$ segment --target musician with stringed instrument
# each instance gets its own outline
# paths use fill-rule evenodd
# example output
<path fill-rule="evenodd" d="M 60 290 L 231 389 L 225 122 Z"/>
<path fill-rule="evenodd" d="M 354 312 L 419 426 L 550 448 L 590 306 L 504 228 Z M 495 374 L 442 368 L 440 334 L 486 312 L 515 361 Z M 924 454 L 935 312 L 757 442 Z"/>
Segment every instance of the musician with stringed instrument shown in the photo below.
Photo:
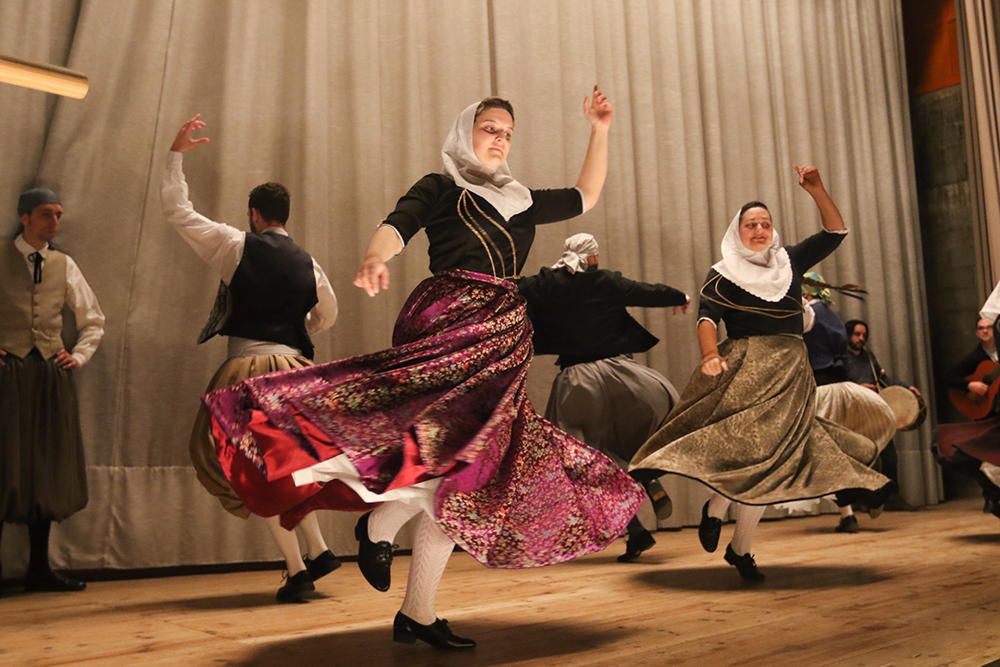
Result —
<path fill-rule="evenodd" d="M 943 464 L 974 476 L 982 490 L 985 502 L 984 511 L 1000 517 L 1000 489 L 991 478 L 1000 465 L 1000 407 L 996 399 L 1000 386 L 1000 367 L 996 342 L 999 320 L 993 322 L 982 316 L 977 322 L 976 333 L 979 343 L 974 350 L 959 362 L 945 377 L 953 405 L 964 415 L 973 421 L 969 423 L 939 425 L 936 432 L 939 452 Z"/>

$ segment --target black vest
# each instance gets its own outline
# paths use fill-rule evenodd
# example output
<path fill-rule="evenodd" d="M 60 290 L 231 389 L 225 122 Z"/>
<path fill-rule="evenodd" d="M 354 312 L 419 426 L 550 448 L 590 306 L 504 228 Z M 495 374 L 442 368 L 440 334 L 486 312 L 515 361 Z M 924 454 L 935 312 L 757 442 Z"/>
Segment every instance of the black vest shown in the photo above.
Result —
<path fill-rule="evenodd" d="M 225 293 L 225 317 L 220 326 L 209 323 L 198 342 L 204 341 L 216 334 L 284 344 L 299 349 L 308 358 L 313 358 L 314 350 L 305 325 L 306 314 L 318 303 L 312 257 L 296 245 L 290 237 L 273 233 L 254 234 L 248 232 L 241 260 L 227 289 L 220 289 L 220 297 Z M 217 316 L 219 308 L 218 302 L 212 318 Z"/>

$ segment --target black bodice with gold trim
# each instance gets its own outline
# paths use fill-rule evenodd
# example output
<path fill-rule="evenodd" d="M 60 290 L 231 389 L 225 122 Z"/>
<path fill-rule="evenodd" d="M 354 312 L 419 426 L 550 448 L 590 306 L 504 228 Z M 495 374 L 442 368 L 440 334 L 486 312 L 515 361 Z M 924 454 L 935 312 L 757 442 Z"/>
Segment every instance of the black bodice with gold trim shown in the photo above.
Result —
<path fill-rule="evenodd" d="M 581 194 L 574 188 L 532 190 L 532 206 L 507 221 L 484 199 L 458 186 L 444 174 L 429 174 L 416 183 L 398 202 L 395 209 L 383 220 L 399 232 L 405 243 L 421 229 L 425 229 L 429 240 L 430 270 L 435 273 L 453 269 L 463 269 L 504 278 L 515 278 L 522 271 L 535 235 L 535 226 L 572 218 L 583 212 Z"/>

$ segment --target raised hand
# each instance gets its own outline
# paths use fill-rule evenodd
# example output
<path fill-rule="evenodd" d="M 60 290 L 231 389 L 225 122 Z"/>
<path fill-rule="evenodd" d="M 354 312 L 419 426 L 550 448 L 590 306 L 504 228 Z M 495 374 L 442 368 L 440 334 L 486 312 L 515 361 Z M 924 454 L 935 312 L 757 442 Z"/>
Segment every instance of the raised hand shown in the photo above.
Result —
<path fill-rule="evenodd" d="M 798 182 L 800 186 L 810 194 L 825 190 L 818 170 L 815 166 L 807 165 L 802 166 L 798 165 L 793 166 L 798 176 Z"/>
<path fill-rule="evenodd" d="M 595 83 L 592 97 L 585 97 L 583 103 L 583 111 L 585 116 L 592 125 L 596 127 L 602 127 L 606 129 L 610 126 L 613 115 L 613 108 L 609 99 L 601 92 Z"/>
<path fill-rule="evenodd" d="M 206 123 L 201 120 L 201 114 L 195 114 L 191 119 L 181 126 L 171 146 L 171 151 L 183 153 L 193 149 L 199 145 L 209 143 L 210 139 L 206 137 L 193 138 L 192 134 L 197 131 L 206 127 Z"/>

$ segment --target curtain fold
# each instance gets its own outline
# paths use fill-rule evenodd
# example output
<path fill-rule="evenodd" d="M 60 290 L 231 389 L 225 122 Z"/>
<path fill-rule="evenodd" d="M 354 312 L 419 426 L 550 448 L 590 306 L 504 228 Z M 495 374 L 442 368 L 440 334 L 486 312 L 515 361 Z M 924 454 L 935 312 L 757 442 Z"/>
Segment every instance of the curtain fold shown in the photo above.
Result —
<path fill-rule="evenodd" d="M 873 294 L 863 308 L 844 303 L 844 318 L 864 314 L 873 322 L 873 346 L 894 373 L 929 388 L 924 309 L 898 4 L 890 1 L 698 0 L 655 1 L 313 0 L 280 3 L 182 0 L 12 0 L 0 6 L 0 51 L 87 72 L 92 88 L 82 103 L 3 86 L 0 107 L 13 130 L 0 137 L 6 156 L 0 181 L 13 235 L 16 192 L 37 180 L 61 192 L 67 208 L 60 240 L 91 282 L 108 317 L 107 334 L 94 360 L 78 373 L 92 504 L 53 533 L 53 562 L 64 567 L 123 568 L 278 559 L 265 530 L 227 515 L 197 484 L 187 458 L 187 438 L 202 390 L 226 353 L 219 339 L 198 347 L 195 340 L 218 283 L 161 217 L 158 187 L 168 147 L 181 122 L 202 112 L 212 142 L 184 156 L 194 207 L 214 219 L 245 226 L 247 192 L 261 181 L 280 180 L 292 191 L 291 235 L 325 267 L 340 301 L 340 322 L 316 341 L 320 361 L 387 347 L 394 318 L 409 290 L 427 274 L 426 241 L 422 234 L 392 264 L 392 288 L 371 300 L 350 284 L 371 231 L 413 182 L 440 167 L 440 143 L 454 117 L 471 102 L 493 92 L 512 99 L 518 119 L 510 162 L 516 178 L 535 188 L 574 184 L 590 132 L 580 102 L 598 82 L 616 105 L 607 188 L 597 208 L 579 220 L 541 227 L 524 273 L 555 261 L 568 234 L 588 230 L 602 242 L 602 263 L 639 280 L 667 282 L 695 296 L 733 211 L 748 198 L 768 201 L 785 240 L 798 240 L 820 226 L 814 206 L 794 181 L 793 162 L 815 162 L 853 230 L 843 248 L 820 268 L 832 280 L 863 282 Z M 651 309 L 635 313 L 663 342 L 645 358 L 681 388 L 698 361 L 693 314 L 683 317 Z M 925 430 L 900 452 L 910 500 L 936 502 L 941 496 Z M 667 479 L 679 509 L 668 526 L 695 523 L 703 491 L 681 480 Z M 320 520 L 334 549 L 351 554 L 353 516 L 327 513 Z M 533 363 L 528 389 L 541 412 L 555 370 L 549 357 Z M 6 528 L 3 561 L 15 575 L 23 552 L 17 531 Z"/>
<path fill-rule="evenodd" d="M 1000 8 L 993 0 L 957 0 L 960 31 L 962 77 L 966 111 L 966 124 L 970 138 L 970 178 L 973 184 L 973 209 L 977 215 L 981 234 L 979 241 L 983 270 L 979 278 L 983 279 L 982 293 L 987 295 L 1000 279 Z"/>

